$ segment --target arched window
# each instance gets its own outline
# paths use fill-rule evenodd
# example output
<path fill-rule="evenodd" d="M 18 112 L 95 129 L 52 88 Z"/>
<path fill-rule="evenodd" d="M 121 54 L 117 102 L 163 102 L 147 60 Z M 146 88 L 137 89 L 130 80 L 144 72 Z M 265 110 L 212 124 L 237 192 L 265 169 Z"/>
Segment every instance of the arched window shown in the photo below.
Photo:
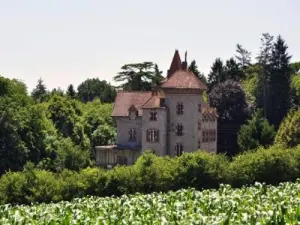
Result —
<path fill-rule="evenodd" d="M 179 136 L 183 136 L 183 125 L 181 124 L 177 124 L 176 127 L 176 135 Z"/>
<path fill-rule="evenodd" d="M 147 142 L 159 142 L 159 130 L 155 129 L 148 129 L 146 134 L 146 138 Z"/>
<path fill-rule="evenodd" d="M 181 156 L 183 153 L 183 145 L 180 143 L 176 143 L 175 150 L 176 157 L 177 156 Z"/>
<path fill-rule="evenodd" d="M 183 115 L 183 111 L 184 109 L 183 104 L 184 103 L 178 102 L 176 107 L 176 111 L 177 115 Z"/>
<path fill-rule="evenodd" d="M 133 128 L 129 129 L 129 133 L 128 131 L 129 135 L 129 141 L 136 141 L 136 130 Z"/>

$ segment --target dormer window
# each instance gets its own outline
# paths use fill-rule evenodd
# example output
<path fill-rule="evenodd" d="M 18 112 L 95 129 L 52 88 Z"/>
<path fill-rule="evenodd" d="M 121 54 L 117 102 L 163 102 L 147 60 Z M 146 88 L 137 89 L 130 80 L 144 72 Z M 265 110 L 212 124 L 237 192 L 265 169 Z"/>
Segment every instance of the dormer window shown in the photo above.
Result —
<path fill-rule="evenodd" d="M 129 119 L 131 120 L 135 120 L 136 118 L 137 116 L 138 118 L 138 112 L 137 108 L 133 105 L 129 108 Z"/>
<path fill-rule="evenodd" d="M 153 110 L 151 110 L 150 113 L 150 121 L 157 121 L 157 111 Z"/>
<path fill-rule="evenodd" d="M 183 109 L 184 111 L 183 103 L 179 102 L 178 101 L 176 108 L 176 114 L 179 115 L 183 115 Z"/>
<path fill-rule="evenodd" d="M 179 136 L 183 136 L 183 125 L 181 124 L 177 124 L 176 127 L 176 135 Z"/>

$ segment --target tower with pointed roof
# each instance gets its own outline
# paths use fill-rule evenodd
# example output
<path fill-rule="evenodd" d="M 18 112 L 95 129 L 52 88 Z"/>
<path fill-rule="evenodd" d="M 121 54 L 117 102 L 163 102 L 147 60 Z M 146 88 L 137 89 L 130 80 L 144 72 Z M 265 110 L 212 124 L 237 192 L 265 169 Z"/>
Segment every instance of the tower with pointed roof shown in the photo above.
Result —
<path fill-rule="evenodd" d="M 96 161 L 98 165 L 134 164 L 138 156 L 146 150 L 151 150 L 158 155 L 163 156 L 168 155 L 172 157 L 181 155 L 185 152 L 191 152 L 199 149 L 213 152 L 217 152 L 217 115 L 216 110 L 211 108 L 204 102 L 203 93 L 206 89 L 206 85 L 201 82 L 198 77 L 187 69 L 187 52 L 185 55 L 185 59 L 182 63 L 178 49 L 176 50 L 165 80 L 161 85 L 154 90 L 149 92 L 118 92 L 115 101 L 112 115 L 115 119 L 117 124 L 117 131 L 116 144 L 112 146 L 96 146 Z"/>

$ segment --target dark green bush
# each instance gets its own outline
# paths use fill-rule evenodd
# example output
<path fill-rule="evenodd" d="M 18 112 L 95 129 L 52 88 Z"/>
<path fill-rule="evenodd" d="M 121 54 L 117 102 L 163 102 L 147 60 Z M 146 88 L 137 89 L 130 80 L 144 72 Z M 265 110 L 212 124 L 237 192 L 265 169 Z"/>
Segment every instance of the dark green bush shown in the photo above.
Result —
<path fill-rule="evenodd" d="M 224 155 L 217 155 L 199 151 L 198 152 L 186 154 L 176 159 L 177 163 L 176 172 L 176 177 L 175 181 L 176 189 L 192 187 L 199 188 L 216 188 L 221 183 L 225 183 L 224 176 L 225 178 L 226 169 L 229 165 L 229 162 Z"/>

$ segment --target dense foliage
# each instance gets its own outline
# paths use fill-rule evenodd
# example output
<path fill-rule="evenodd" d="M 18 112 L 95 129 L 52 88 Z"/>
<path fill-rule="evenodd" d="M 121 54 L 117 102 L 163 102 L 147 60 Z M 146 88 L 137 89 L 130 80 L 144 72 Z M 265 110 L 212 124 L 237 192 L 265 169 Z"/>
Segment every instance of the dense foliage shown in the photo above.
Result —
<path fill-rule="evenodd" d="M 198 191 L 194 189 L 183 189 L 175 192 L 171 191 L 167 193 L 155 193 L 144 195 L 139 194 L 131 195 L 124 195 L 118 198 L 106 198 L 88 197 L 75 199 L 70 202 L 62 202 L 54 204 L 35 204 L 31 206 L 18 206 L 6 205 L 0 206 L 0 224 L 38 224 L 42 225 L 69 224 L 165 224 L 256 224 L 297 224 L 300 216 L 299 198 L 300 192 L 300 182 L 294 183 L 283 183 L 276 187 L 258 183 L 251 187 L 245 187 L 238 189 L 234 189 L 227 185 L 223 185 L 217 190 Z"/>
<path fill-rule="evenodd" d="M 240 130 L 238 134 L 238 144 L 241 151 L 243 151 L 255 149 L 261 146 L 267 147 L 273 144 L 274 139 L 276 132 L 275 134 L 274 126 L 270 125 L 266 119 L 262 116 L 262 111 L 260 110 L 256 112 L 255 112 L 250 120 L 248 120 L 246 124 L 242 125 Z"/>
<path fill-rule="evenodd" d="M 145 62 L 141 63 L 135 63 L 127 64 L 121 67 L 122 71 L 117 74 L 114 78 L 115 81 L 119 82 L 123 82 L 123 84 L 121 84 L 121 88 L 128 91 L 147 91 L 151 90 L 152 86 L 154 86 L 159 85 L 162 81 L 164 77 L 162 75 L 162 71 L 159 70 L 157 65 L 152 62 Z"/>
<path fill-rule="evenodd" d="M 192 153 L 186 153 L 182 156 L 173 158 L 165 157 L 159 157 L 150 152 L 147 152 L 139 158 L 135 165 L 131 166 L 118 166 L 110 170 L 104 170 L 100 168 L 87 168 L 77 172 L 64 169 L 60 173 L 55 173 L 48 171 L 35 168 L 31 165 L 26 165 L 24 171 L 20 172 L 8 172 L 0 178 L 0 203 L 18 203 L 29 204 L 33 202 L 47 202 L 65 200 L 69 200 L 76 197 L 82 197 L 87 195 L 102 196 L 119 196 L 123 194 L 161 192 L 166 192 L 170 190 L 178 190 L 184 188 L 194 188 L 198 189 L 207 188 L 218 188 L 221 183 L 230 184 L 234 187 L 240 187 L 247 184 L 253 184 L 257 181 L 269 184 L 279 184 L 280 182 L 293 181 L 300 177 L 300 147 L 293 149 L 286 149 L 280 146 L 265 149 L 261 148 L 254 152 L 247 152 L 233 158 L 231 161 L 224 156 L 219 154 L 211 154 L 200 151 Z M 75 161 L 69 160 L 68 164 Z"/>
<path fill-rule="evenodd" d="M 37 86 L 32 92 L 32 96 L 28 96 L 25 84 L 16 80 L 12 80 L 0 77 L 0 85 L 1 89 L 0 98 L 0 175 L 10 170 L 14 171 L 22 169 L 26 162 L 33 162 L 36 166 L 53 171 L 60 171 L 65 168 L 76 170 L 92 165 L 94 160 L 93 149 L 94 145 L 104 145 L 114 142 L 115 134 L 115 125 L 111 117 L 112 105 L 103 103 L 98 99 L 85 104 L 75 99 L 76 96 L 72 92 L 72 88 L 69 88 L 67 96 L 57 91 L 50 93 L 47 90 L 41 79 L 38 82 Z"/>
<path fill-rule="evenodd" d="M 237 134 L 241 126 L 245 121 L 247 117 L 247 109 L 248 107 L 245 94 L 241 86 L 237 81 L 228 80 L 215 86 L 210 92 L 208 96 L 209 103 L 212 107 L 216 107 L 219 118 L 218 119 L 218 144 L 217 146 L 218 152 L 225 152 L 231 155 L 235 155 L 238 151 L 237 140 Z"/>
<path fill-rule="evenodd" d="M 285 145 L 291 147 L 298 145 L 300 142 L 300 109 L 296 109 L 298 110 L 292 110 L 286 117 L 281 124 L 278 130 L 275 140 L 276 143 L 280 143 Z"/>

